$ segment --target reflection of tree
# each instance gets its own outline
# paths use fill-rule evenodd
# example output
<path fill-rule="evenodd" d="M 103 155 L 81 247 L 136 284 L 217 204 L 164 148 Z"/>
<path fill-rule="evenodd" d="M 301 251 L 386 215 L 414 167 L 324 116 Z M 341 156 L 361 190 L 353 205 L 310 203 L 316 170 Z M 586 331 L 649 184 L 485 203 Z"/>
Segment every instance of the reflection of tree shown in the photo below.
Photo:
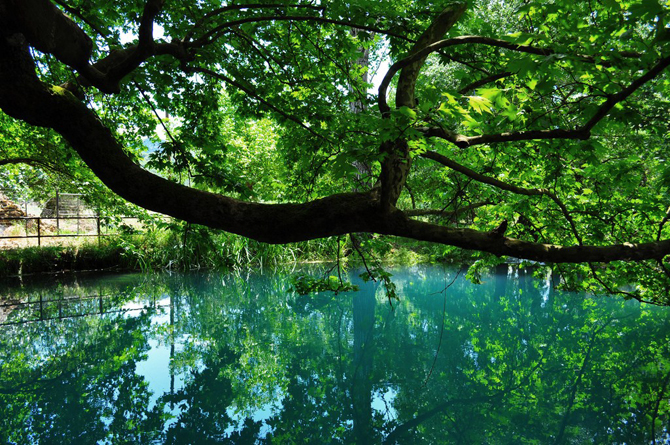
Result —
<path fill-rule="evenodd" d="M 31 351 L 38 362 L 32 363 L 15 348 L 28 339 L 3 337 L 1 348 L 11 354 L 2 357 L 2 378 L 0 382 L 0 443 L 48 443 L 52 444 L 94 443 L 105 438 L 122 443 L 146 443 L 159 437 L 163 420 L 161 405 L 148 410 L 150 396 L 143 378 L 135 374 L 135 363 L 141 359 L 147 348 L 145 336 L 150 319 L 146 313 L 133 318 L 114 317 L 87 324 L 70 325 L 71 330 L 64 332 L 68 346 L 59 354 L 53 348 L 41 359 L 39 345 Z M 42 326 L 28 334 L 34 339 L 45 333 Z M 17 334 L 23 336 L 30 328 L 25 325 L 23 331 Z"/>
<path fill-rule="evenodd" d="M 202 371 L 193 371 L 191 380 L 185 387 L 175 393 L 163 396 L 163 401 L 180 406 L 181 413 L 173 424 L 168 429 L 166 443 L 175 444 L 207 444 L 220 443 L 226 436 L 225 432 L 232 422 L 226 410 L 231 404 L 233 396 L 230 380 L 221 373 L 221 369 L 233 365 L 238 357 L 225 347 L 206 359 Z M 248 425 L 257 432 L 259 425 Z"/>
<path fill-rule="evenodd" d="M 372 425 L 372 381 L 374 346 L 374 332 L 376 299 L 374 293 L 366 292 L 355 295 L 353 299 L 353 364 L 354 368 L 351 392 L 353 415 L 353 424 L 354 436 L 359 444 L 369 443 L 373 432 Z"/>
<path fill-rule="evenodd" d="M 0 346 L 5 352 L 0 363 L 0 441 L 28 442 L 38 437 L 57 443 L 74 438 L 134 442 L 156 439 L 174 443 L 252 443 L 259 438 L 274 443 L 602 443 L 666 443 L 668 435 L 670 379 L 670 326 L 667 309 L 654 309 L 614 299 L 595 299 L 555 292 L 547 282 L 532 279 L 529 272 L 514 269 L 486 279 L 476 287 L 459 278 L 442 294 L 455 272 L 429 267 L 395 271 L 394 278 L 403 299 L 392 312 L 382 297 L 377 301 L 375 283 L 362 284 L 360 293 L 320 294 L 300 298 L 288 293 L 282 274 L 223 276 L 209 273 L 155 278 L 133 288 L 151 302 L 170 297 L 173 303 L 165 325 L 151 326 L 149 315 L 71 320 L 44 328 L 14 327 L 0 337 Z M 170 393 L 151 395 L 143 378 L 134 373 L 135 364 L 144 357 L 148 337 L 166 346 L 175 345 L 170 368 L 184 384 Z M 172 404 L 174 417 L 168 421 L 163 409 Z M 57 340 L 67 333 L 65 346 Z M 261 409 L 264 415 L 250 418 Z"/>
<path fill-rule="evenodd" d="M 666 315 L 616 301 L 585 299 L 553 293 L 540 282 L 531 280 L 522 274 L 518 280 L 510 280 L 503 295 L 494 292 L 502 288 L 499 277 L 493 280 L 494 290 L 487 284 L 473 290 L 464 287 L 454 290 L 449 300 L 445 344 L 438 363 L 438 378 L 431 378 L 425 392 L 410 382 L 396 400 L 399 411 L 398 426 L 387 438 L 389 443 L 422 443 L 508 443 L 512 442 L 563 443 L 591 441 L 598 443 L 643 443 L 652 441 L 649 419 L 655 411 L 655 404 L 649 404 L 638 413 L 630 409 L 633 405 L 643 408 L 633 400 L 649 398 L 658 401 L 658 384 L 667 366 L 667 341 L 670 334 Z M 656 383 L 656 390 L 638 387 L 644 380 L 634 369 L 649 369 L 648 377 Z M 426 311 L 426 317 L 437 311 L 426 306 L 430 301 L 425 298 L 414 299 L 415 310 Z M 655 433 L 658 439 L 668 434 L 660 427 Z M 668 404 L 665 400 L 663 418 L 668 420 Z"/>

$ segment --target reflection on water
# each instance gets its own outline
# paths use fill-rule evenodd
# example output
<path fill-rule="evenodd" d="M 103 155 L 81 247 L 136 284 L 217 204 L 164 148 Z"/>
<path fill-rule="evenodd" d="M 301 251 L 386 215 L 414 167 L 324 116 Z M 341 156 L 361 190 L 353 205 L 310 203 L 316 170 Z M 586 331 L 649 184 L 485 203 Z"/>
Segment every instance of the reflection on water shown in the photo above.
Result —
<path fill-rule="evenodd" d="M 613 298 L 596 299 L 554 291 L 548 283 L 516 270 L 489 276 L 478 287 L 465 281 L 456 271 L 431 265 L 392 270 L 401 300 L 393 312 L 377 283 L 364 283 L 350 273 L 360 292 L 298 296 L 289 291 L 285 274 L 247 274 L 125 275 L 45 286 L 27 284 L 2 287 L 4 319 L 0 321 L 0 443 L 20 444 L 155 443 L 186 444 L 229 443 L 382 443 L 421 444 L 600 443 L 667 443 L 670 439 L 670 311 Z"/>

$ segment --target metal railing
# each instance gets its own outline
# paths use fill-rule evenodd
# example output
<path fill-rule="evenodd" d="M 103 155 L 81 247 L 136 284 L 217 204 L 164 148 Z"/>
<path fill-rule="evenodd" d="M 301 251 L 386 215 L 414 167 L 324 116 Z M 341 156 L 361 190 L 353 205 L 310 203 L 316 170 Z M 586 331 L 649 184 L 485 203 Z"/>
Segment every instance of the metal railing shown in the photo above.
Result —
<path fill-rule="evenodd" d="M 111 314 L 169 307 L 169 305 L 159 303 L 154 297 L 151 302 L 142 306 L 127 308 L 116 306 L 120 303 L 113 300 L 123 295 L 113 294 L 105 294 L 81 296 L 71 296 L 58 299 L 45 299 L 41 293 L 38 300 L 28 301 L 4 302 L 0 303 L 0 311 L 8 311 L 3 320 L 0 320 L 0 326 L 8 326 L 45 321 L 69 319 L 97 315 Z M 27 314 L 18 314 L 25 316 L 17 320 L 7 320 L 10 313 L 30 309 Z M 94 304 L 86 305 L 87 301 Z M 77 306 L 73 311 L 72 306 Z"/>
<path fill-rule="evenodd" d="M 97 237 L 99 245 L 103 236 L 118 235 L 118 233 L 102 233 L 101 226 L 101 218 L 98 216 L 82 216 L 60 217 L 0 217 L 0 225 L 6 224 L 9 221 L 24 221 L 25 225 L 25 233 L 22 235 L 5 235 L 0 232 L 0 240 L 5 239 L 37 239 L 37 246 L 41 246 L 43 238 L 64 238 L 87 237 Z M 77 228 L 75 233 L 62 233 L 60 221 L 77 220 Z M 91 220 L 95 221 L 95 231 L 86 231 L 82 233 L 80 230 L 82 220 Z M 56 221 L 56 233 L 49 233 L 46 229 L 50 226 L 45 221 Z M 122 217 L 121 220 L 136 220 L 136 218 L 126 217 Z M 29 227 L 31 221 L 36 221 L 34 227 Z"/>

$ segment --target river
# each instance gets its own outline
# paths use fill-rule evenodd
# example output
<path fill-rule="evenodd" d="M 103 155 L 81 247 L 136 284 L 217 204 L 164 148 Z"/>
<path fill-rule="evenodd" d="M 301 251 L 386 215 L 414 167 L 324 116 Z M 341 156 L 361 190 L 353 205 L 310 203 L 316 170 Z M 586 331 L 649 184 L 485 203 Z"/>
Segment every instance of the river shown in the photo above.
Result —
<path fill-rule="evenodd" d="M 670 442 L 670 310 L 612 297 L 595 297 L 557 291 L 549 278 L 535 278 L 530 271 L 511 268 L 484 276 L 482 285 L 471 284 L 458 269 L 429 265 L 390 269 L 400 300 L 389 301 L 380 283 L 361 281 L 358 269 L 344 273 L 360 291 L 297 296 L 290 288 L 291 271 L 220 273 L 81 275 L 0 284 L 3 304 L 0 321 L 0 444 L 166 443 L 173 444 L 245 443 L 472 444 L 646 444 Z M 301 270 L 316 276 L 325 272 L 321 266 Z"/>

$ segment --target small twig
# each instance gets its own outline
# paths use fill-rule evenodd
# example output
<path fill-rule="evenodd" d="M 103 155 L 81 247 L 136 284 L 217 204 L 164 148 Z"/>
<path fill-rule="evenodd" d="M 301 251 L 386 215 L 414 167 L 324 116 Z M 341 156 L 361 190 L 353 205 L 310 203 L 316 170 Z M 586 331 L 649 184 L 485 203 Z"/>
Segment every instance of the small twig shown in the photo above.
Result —
<path fill-rule="evenodd" d="M 444 329 L 444 321 L 446 314 L 447 293 L 446 292 L 455 282 L 460 275 L 461 270 L 460 268 L 452 280 L 440 293 L 444 294 L 442 321 L 438 345 L 435 353 L 433 362 L 424 382 L 423 381 L 422 387 L 426 387 L 428 381 L 432 374 L 434 370 L 443 339 Z"/>
<path fill-rule="evenodd" d="M 338 236 L 337 241 L 337 269 L 339 281 L 341 286 L 343 285 L 343 282 L 341 274 L 340 259 L 340 242 L 341 238 L 342 237 Z"/>
<path fill-rule="evenodd" d="M 595 268 L 591 262 L 589 262 L 588 265 L 590 269 L 595 280 L 604 288 L 606 292 L 612 295 L 620 295 L 634 299 L 641 303 L 659 306 L 665 306 L 665 304 L 644 299 L 635 293 L 624 291 L 619 290 L 615 290 L 605 283 L 599 276 Z"/>
<path fill-rule="evenodd" d="M 193 176 L 190 169 L 190 165 L 184 154 L 183 149 L 180 143 L 175 139 L 170 131 L 163 121 L 159 114 L 157 110 L 145 92 L 137 82 L 136 80 L 132 80 L 133 83 L 139 91 L 141 95 L 150 107 L 158 121 L 175 147 L 178 148 L 184 158 L 185 163 L 188 171 L 189 178 Z"/>
<path fill-rule="evenodd" d="M 374 276 L 368 267 L 367 264 L 366 260 L 358 245 L 358 242 L 352 233 L 349 234 L 349 235 L 352 242 L 352 245 L 358 254 L 361 258 L 363 262 L 363 264 L 368 274 L 368 275 L 372 280 L 372 281 L 376 282 L 376 280 Z"/>

